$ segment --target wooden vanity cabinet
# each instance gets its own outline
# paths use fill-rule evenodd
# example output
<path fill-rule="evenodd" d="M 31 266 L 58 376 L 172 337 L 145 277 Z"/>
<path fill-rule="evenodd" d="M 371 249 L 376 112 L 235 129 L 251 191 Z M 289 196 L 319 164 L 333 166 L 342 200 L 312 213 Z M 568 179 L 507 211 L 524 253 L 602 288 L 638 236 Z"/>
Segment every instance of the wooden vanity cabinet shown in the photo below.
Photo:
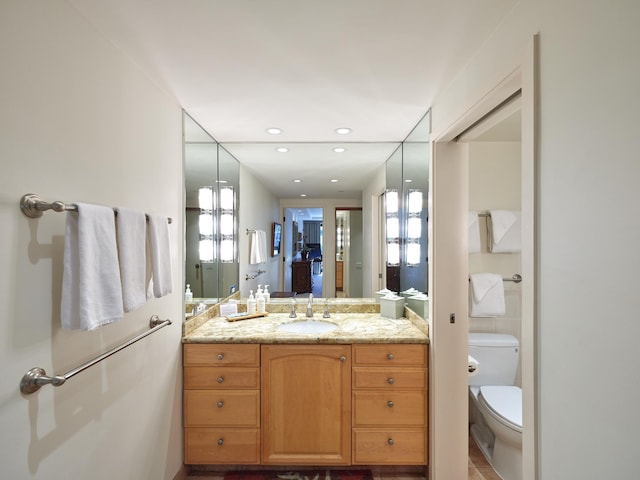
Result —
<path fill-rule="evenodd" d="M 306 345 L 262 345 L 262 463 L 266 465 L 349 465 L 351 458 L 351 419 L 350 415 L 351 369 L 351 345 Z"/>
<path fill-rule="evenodd" d="M 184 344 L 184 406 L 185 464 L 292 465 L 427 465 L 427 344 L 262 344 Z"/>
<path fill-rule="evenodd" d="M 183 352 L 184 374 L 184 390 L 185 464 L 260 464 L 260 344 L 185 344 Z"/>
<path fill-rule="evenodd" d="M 418 344 L 353 344 L 352 349 L 352 465 L 376 464 L 381 465 L 426 465 L 427 458 L 427 346 Z"/>

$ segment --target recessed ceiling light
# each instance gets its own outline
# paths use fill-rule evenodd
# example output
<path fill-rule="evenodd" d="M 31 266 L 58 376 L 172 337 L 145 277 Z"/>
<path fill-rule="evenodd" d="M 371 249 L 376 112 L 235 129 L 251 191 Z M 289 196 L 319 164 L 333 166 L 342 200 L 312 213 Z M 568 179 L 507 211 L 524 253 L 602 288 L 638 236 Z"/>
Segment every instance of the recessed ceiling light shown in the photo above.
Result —
<path fill-rule="evenodd" d="M 335 132 L 341 135 L 349 134 L 351 131 L 351 129 L 346 127 L 340 127 L 342 128 L 338 128 L 334 131 L 337 131 Z"/>
<path fill-rule="evenodd" d="M 300 183 L 303 181 L 300 179 L 294 179 L 293 182 L 296 183 Z"/>
<path fill-rule="evenodd" d="M 342 147 L 334 147 L 333 150 L 336 153 L 342 153 L 346 151 L 346 148 Z"/>
<path fill-rule="evenodd" d="M 266 129 L 266 132 L 273 135 L 277 135 L 283 132 L 282 131 L 280 128 L 272 127 Z"/>
<path fill-rule="evenodd" d="M 289 149 L 285 147 L 280 147 L 276 148 L 276 151 L 280 153 L 285 153 L 289 151 Z"/>
<path fill-rule="evenodd" d="M 331 179 L 330 182 L 332 183 L 336 183 L 340 180 L 336 179 Z"/>
<path fill-rule="evenodd" d="M 306 194 L 300 194 L 301 197 L 305 197 L 308 195 Z"/>
<path fill-rule="evenodd" d="M 412 179 L 405 179 L 405 183 L 411 183 L 412 181 Z"/>

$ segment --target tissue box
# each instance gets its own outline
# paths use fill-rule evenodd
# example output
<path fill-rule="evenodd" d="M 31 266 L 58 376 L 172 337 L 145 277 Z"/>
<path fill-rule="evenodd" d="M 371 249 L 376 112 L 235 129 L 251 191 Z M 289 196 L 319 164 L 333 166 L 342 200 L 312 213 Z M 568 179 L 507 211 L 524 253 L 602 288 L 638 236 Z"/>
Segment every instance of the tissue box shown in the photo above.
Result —
<path fill-rule="evenodd" d="M 429 314 L 429 297 L 425 294 L 419 294 L 407 298 L 407 306 L 423 319 L 427 319 Z"/>
<path fill-rule="evenodd" d="M 401 318 L 405 315 L 404 314 L 405 298 L 400 296 L 392 295 L 387 295 L 380 298 L 380 312 L 381 316 L 394 319 Z"/>
<path fill-rule="evenodd" d="M 408 298 L 415 295 L 417 295 L 423 293 L 419 291 L 412 287 L 408 289 L 399 293 L 403 297 Z"/>
<path fill-rule="evenodd" d="M 381 298 L 387 295 L 395 295 L 395 292 L 392 291 L 385 288 L 379 291 L 375 292 L 375 303 L 380 303 L 380 298 Z"/>

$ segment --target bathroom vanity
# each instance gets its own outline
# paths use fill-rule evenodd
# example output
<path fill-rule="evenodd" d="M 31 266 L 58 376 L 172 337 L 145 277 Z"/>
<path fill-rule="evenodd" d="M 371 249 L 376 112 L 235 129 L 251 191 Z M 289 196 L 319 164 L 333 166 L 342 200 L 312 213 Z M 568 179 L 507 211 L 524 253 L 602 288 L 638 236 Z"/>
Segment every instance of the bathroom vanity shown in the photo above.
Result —
<path fill-rule="evenodd" d="M 229 323 L 222 317 L 212 318 L 195 330 L 184 335 L 184 394 L 185 464 L 308 465 L 427 465 L 427 422 L 428 338 L 425 321 L 418 317 L 390 320 L 375 313 L 333 312 L 328 320 L 335 328 L 325 333 L 291 333 L 281 325 L 308 321 L 303 315 L 293 320 L 285 313 L 270 313 L 267 317 Z M 316 305 L 315 323 L 323 321 L 320 306 Z"/>

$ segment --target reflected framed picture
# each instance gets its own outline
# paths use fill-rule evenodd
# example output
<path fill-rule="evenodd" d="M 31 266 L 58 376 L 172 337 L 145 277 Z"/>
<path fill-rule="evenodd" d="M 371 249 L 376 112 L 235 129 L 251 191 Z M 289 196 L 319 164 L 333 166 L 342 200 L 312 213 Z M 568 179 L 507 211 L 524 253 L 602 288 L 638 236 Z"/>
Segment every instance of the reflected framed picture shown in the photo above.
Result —
<path fill-rule="evenodd" d="M 282 232 L 282 228 L 281 223 L 273 222 L 272 229 L 272 247 L 271 252 L 272 250 L 271 256 L 277 256 L 280 252 L 281 246 Z"/>

